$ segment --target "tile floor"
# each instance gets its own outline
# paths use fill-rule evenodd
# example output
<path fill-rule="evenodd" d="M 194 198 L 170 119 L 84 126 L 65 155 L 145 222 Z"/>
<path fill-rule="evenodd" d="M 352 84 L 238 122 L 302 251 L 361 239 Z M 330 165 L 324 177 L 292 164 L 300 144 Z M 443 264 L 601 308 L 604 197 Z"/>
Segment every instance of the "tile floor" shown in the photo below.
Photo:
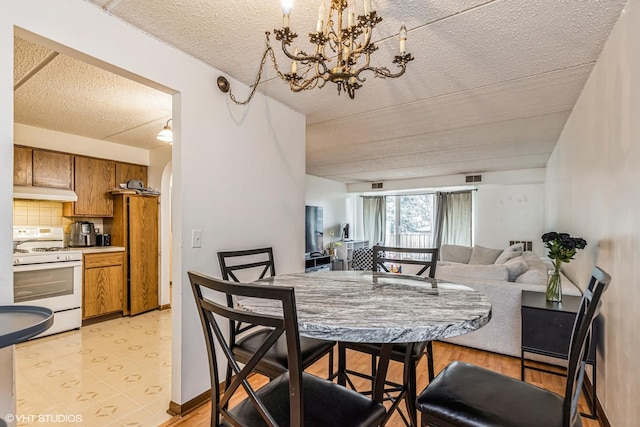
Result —
<path fill-rule="evenodd" d="M 71 331 L 30 341 L 16 346 L 16 381 L 18 426 L 44 426 L 50 424 L 37 416 L 44 415 L 57 426 L 72 425 L 97 426 L 157 426 L 172 418 L 166 413 L 170 400 L 171 376 L 171 310 L 164 310 L 111 320 L 84 327 L 77 331 Z M 81 416 L 81 422 L 72 422 L 76 416 Z"/>

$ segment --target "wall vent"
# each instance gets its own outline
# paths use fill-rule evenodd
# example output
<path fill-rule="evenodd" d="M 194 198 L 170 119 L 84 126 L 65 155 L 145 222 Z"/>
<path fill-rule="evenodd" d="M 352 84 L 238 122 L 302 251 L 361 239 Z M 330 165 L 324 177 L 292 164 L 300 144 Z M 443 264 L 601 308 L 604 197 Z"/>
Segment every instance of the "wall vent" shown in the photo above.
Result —
<path fill-rule="evenodd" d="M 372 183 L 371 186 L 372 189 L 381 189 L 383 188 L 383 184 L 382 182 L 378 182 L 376 183 Z"/>
<path fill-rule="evenodd" d="M 482 176 L 480 175 L 467 175 L 465 178 L 466 183 L 481 182 L 482 180 Z"/>
<path fill-rule="evenodd" d="M 522 243 L 525 251 L 532 251 L 532 241 L 513 240 L 514 241 L 509 241 L 509 246 L 511 246 L 518 243 Z"/>

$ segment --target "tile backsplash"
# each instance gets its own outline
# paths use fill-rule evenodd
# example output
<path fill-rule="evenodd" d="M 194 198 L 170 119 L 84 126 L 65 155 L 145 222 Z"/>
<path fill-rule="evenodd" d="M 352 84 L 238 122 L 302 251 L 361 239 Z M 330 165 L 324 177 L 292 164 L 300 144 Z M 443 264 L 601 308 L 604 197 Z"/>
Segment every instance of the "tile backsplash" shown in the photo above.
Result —
<path fill-rule="evenodd" d="M 13 204 L 13 225 L 18 226 L 54 226 L 63 227 L 65 233 L 69 233 L 70 225 L 77 220 L 85 220 L 84 218 L 71 218 L 63 217 L 63 213 L 62 202 L 33 200 L 14 199 Z M 103 228 L 103 218 L 89 218 L 85 219 L 94 223 L 96 228 L 102 232 Z"/>

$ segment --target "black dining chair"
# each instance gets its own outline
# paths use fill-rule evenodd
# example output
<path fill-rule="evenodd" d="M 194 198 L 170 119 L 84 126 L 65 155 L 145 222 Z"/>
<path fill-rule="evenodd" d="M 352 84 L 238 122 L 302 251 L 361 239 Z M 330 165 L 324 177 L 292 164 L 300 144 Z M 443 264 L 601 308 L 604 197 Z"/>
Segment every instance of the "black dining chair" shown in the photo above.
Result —
<path fill-rule="evenodd" d="M 582 298 L 580 307 L 577 313 L 570 342 L 566 384 L 564 397 L 520 380 L 477 366 L 457 361 L 450 364 L 427 386 L 417 399 L 418 408 L 422 414 L 421 421 L 423 426 L 473 427 L 490 426 L 519 427 L 533 427 L 548 426 L 577 427 L 582 425 L 578 409 L 578 401 L 582 387 L 593 321 L 597 315 L 601 297 L 609 285 L 611 277 L 598 267 L 594 267 L 591 278 Z"/>
<path fill-rule="evenodd" d="M 195 272 L 188 272 L 190 281 L 204 333 L 209 361 L 211 388 L 211 426 L 243 426 L 254 427 L 267 426 L 316 427 L 335 426 L 354 427 L 377 426 L 385 416 L 385 410 L 382 405 L 360 394 L 332 382 L 303 372 L 294 290 L 290 287 L 279 287 L 237 283 L 211 278 Z M 268 334 L 256 352 L 247 360 L 240 361 L 236 357 L 224 326 L 235 323 L 242 322 L 264 327 Z M 285 346 L 288 370 L 257 390 L 252 385 L 247 378 L 274 346 L 278 346 L 283 339 Z M 282 316 L 262 315 L 245 311 L 210 300 L 212 292 L 222 294 L 228 297 L 247 297 L 271 300 L 282 307 Z M 232 367 L 234 378 L 225 388 L 224 393 L 220 395 L 218 363 L 223 354 L 228 365 Z M 242 390 L 249 396 L 229 409 L 230 398 Z M 216 352 L 216 341 L 222 350 Z"/>
<path fill-rule="evenodd" d="M 403 399 L 407 409 L 408 419 L 399 411 L 401 417 L 407 425 L 413 426 L 417 425 L 417 410 L 415 404 L 415 399 L 417 391 L 417 367 L 422 358 L 426 357 L 429 380 L 434 379 L 433 351 L 431 341 L 419 343 L 403 344 L 397 344 L 393 346 L 390 359 L 403 363 L 403 383 L 399 384 L 391 381 L 386 381 L 385 391 L 394 395 L 393 402 L 390 412 L 396 409 Z M 390 264 L 398 264 L 409 274 L 427 277 L 431 279 L 435 278 L 439 250 L 435 248 L 405 248 L 381 246 L 377 245 L 371 249 L 373 258 L 372 271 L 390 272 Z M 380 344 L 356 343 L 339 343 L 339 364 L 338 371 L 348 374 L 371 380 L 372 388 L 376 373 L 376 362 L 381 350 Z M 346 368 L 346 349 L 371 355 L 371 374 L 366 374 Z M 412 267 L 415 271 L 406 271 Z M 344 379 L 349 380 L 345 374 Z"/>
<path fill-rule="evenodd" d="M 275 276 L 275 265 L 272 247 L 256 249 L 218 252 L 218 257 L 222 274 L 224 280 L 231 280 L 235 282 L 260 280 L 269 277 Z M 246 363 L 263 344 L 272 331 L 262 328 L 257 328 L 252 324 L 230 320 L 230 347 L 240 362 Z M 274 378 L 280 375 L 288 369 L 287 358 L 287 346 L 283 336 L 270 350 L 255 367 L 255 371 L 270 378 Z M 333 350 L 335 342 L 303 337 L 300 340 L 303 369 L 307 368 L 327 354 L 329 361 L 328 375 L 331 376 L 333 372 Z M 235 303 L 231 294 L 227 294 L 227 301 L 228 307 L 234 307 Z M 227 369 L 226 384 L 231 380 L 231 365 Z"/>

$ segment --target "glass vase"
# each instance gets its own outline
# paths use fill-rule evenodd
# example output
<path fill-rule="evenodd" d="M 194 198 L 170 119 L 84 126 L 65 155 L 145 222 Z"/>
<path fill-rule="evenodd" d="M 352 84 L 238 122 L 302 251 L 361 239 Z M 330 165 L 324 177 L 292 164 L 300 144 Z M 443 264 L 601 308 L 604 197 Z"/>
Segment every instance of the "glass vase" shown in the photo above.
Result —
<path fill-rule="evenodd" d="M 560 270 L 559 266 L 555 268 L 548 270 L 548 279 L 546 291 L 546 300 L 552 302 L 562 302 L 562 286 L 561 281 Z"/>

